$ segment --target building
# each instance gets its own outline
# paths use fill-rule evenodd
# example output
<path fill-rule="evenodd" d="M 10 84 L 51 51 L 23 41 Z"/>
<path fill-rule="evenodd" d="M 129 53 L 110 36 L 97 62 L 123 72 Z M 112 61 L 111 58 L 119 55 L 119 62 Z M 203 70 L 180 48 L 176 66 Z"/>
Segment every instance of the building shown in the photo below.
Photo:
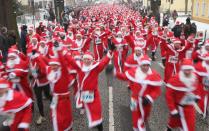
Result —
<path fill-rule="evenodd" d="M 177 10 L 175 11 L 181 12 L 185 12 L 185 6 L 186 2 L 185 1 L 187 0 L 161 0 L 161 3 L 160 10 L 164 12 L 165 11 L 169 10 L 170 8 L 170 11 Z M 191 12 L 192 6 L 192 0 L 188 0 L 187 11 L 190 12 Z"/>
<path fill-rule="evenodd" d="M 20 3 L 24 6 L 27 6 L 28 4 L 28 0 L 18 0 L 20 2 L 22 2 Z"/>
<path fill-rule="evenodd" d="M 209 0 L 193 0 L 192 13 L 192 19 L 194 19 L 194 20 L 202 22 L 207 23 L 209 24 Z"/>
<path fill-rule="evenodd" d="M 32 8 L 34 2 L 34 7 L 39 8 L 49 8 L 49 6 L 54 7 L 54 2 L 53 1 L 55 0 L 28 0 L 29 6 L 31 6 Z"/>

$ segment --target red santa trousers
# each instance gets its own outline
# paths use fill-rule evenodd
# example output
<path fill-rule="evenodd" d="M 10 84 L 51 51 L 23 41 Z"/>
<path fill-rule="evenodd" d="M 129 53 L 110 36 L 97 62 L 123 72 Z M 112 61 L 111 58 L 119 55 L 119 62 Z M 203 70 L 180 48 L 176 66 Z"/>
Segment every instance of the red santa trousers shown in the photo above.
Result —
<path fill-rule="evenodd" d="M 180 115 L 180 118 L 176 117 L 178 118 L 172 117 L 170 116 L 168 124 L 168 127 L 173 128 L 181 128 L 181 130 L 186 131 L 195 131 L 195 110 L 193 106 L 191 105 L 192 106 L 188 105 L 190 106 L 178 106 L 178 111 Z"/>
<path fill-rule="evenodd" d="M 99 60 L 102 59 L 103 53 L 103 45 L 101 44 L 96 44 L 98 45 L 94 44 L 94 52 L 95 60 Z"/>

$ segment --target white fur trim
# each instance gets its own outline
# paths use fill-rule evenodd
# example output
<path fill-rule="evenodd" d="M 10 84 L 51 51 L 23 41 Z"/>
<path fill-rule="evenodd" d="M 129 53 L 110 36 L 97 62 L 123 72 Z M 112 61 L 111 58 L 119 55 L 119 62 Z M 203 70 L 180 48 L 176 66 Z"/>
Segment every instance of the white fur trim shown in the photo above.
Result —
<path fill-rule="evenodd" d="M 18 128 L 22 128 L 27 129 L 29 128 L 29 123 L 27 123 L 23 122 L 19 124 L 18 127 Z"/>
<path fill-rule="evenodd" d="M 189 65 L 182 65 L 181 68 L 181 70 L 191 70 L 189 69 L 194 70 L 194 67 Z"/>
<path fill-rule="evenodd" d="M 56 64 L 57 65 L 61 65 L 60 62 L 49 62 L 49 65 Z"/>
<path fill-rule="evenodd" d="M 10 53 L 9 52 L 8 57 L 14 56 L 17 57 L 19 56 L 15 53 Z"/>
<path fill-rule="evenodd" d="M 168 83 L 167 82 L 166 86 L 172 89 L 179 91 L 189 92 L 193 90 L 192 89 L 184 87 L 176 87 Z"/>
<path fill-rule="evenodd" d="M 111 59 L 113 56 L 109 51 L 107 54 L 107 57 Z"/>
<path fill-rule="evenodd" d="M 152 104 L 154 102 L 153 98 L 149 95 L 144 96 L 147 97 L 150 101 Z"/>
<path fill-rule="evenodd" d="M 10 86 L 7 84 L 0 84 L 0 89 L 8 88 Z"/>
<path fill-rule="evenodd" d="M 93 56 L 88 54 L 84 54 L 83 57 L 83 59 L 91 59 L 92 61 L 93 57 Z"/>
<path fill-rule="evenodd" d="M 148 60 L 142 60 L 144 61 L 139 61 L 139 65 L 145 65 L 146 64 L 151 65 L 151 62 Z"/>
<path fill-rule="evenodd" d="M 22 110 L 28 106 L 32 103 L 32 99 L 29 98 L 24 105 L 19 108 L 15 109 L 13 109 L 5 111 L 7 113 L 9 113 L 14 112 L 14 113 L 18 112 Z"/>
<path fill-rule="evenodd" d="M 130 64 L 126 62 L 123 64 L 127 67 L 137 67 L 139 65 L 137 64 Z"/>
<path fill-rule="evenodd" d="M 173 115 L 178 113 L 179 112 L 175 109 L 170 112 L 172 115 Z"/>
<path fill-rule="evenodd" d="M 183 108 L 179 106 L 180 115 L 181 117 L 180 116 L 182 127 L 183 127 L 183 131 L 190 131 L 188 129 L 188 125 L 187 125 L 184 113 L 184 109 Z"/>

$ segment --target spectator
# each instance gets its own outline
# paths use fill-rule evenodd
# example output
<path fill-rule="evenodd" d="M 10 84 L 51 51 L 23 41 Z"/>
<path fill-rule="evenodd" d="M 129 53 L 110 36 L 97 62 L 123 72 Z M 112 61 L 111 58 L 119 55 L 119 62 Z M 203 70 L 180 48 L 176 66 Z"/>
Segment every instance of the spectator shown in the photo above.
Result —
<path fill-rule="evenodd" d="M 27 38 L 27 26 L 25 25 L 24 24 L 21 28 L 21 33 L 20 42 L 20 46 L 19 46 L 21 50 L 24 54 L 26 54 L 26 50 Z"/>
<path fill-rule="evenodd" d="M 174 10 L 172 14 L 172 19 L 173 17 L 174 23 L 175 23 L 178 16 L 178 14 L 176 10 Z"/>
<path fill-rule="evenodd" d="M 55 19 L 55 15 L 53 10 L 50 6 L 49 12 L 49 16 L 50 15 L 48 20 L 50 21 L 54 21 Z"/>
<path fill-rule="evenodd" d="M 16 34 L 14 30 L 10 30 L 12 31 L 8 31 L 8 48 L 9 48 L 14 45 L 16 44 L 17 40 Z"/>
<path fill-rule="evenodd" d="M 8 50 L 8 46 L 7 33 L 7 28 L 6 27 L 2 27 L 1 29 L 0 27 L 0 52 L 1 50 L 0 55 L 3 57 L 2 62 L 6 62 L 7 54 Z"/>

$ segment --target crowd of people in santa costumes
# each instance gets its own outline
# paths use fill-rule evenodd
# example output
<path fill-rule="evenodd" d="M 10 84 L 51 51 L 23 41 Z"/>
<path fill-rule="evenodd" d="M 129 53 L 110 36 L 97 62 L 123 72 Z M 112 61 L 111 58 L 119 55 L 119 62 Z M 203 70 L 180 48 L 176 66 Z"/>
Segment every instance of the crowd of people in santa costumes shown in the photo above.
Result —
<path fill-rule="evenodd" d="M 198 44 L 202 37 L 197 37 L 193 31 L 187 38 L 183 33 L 177 38 L 171 30 L 166 27 L 161 27 L 154 18 L 142 17 L 139 12 L 130 9 L 123 5 L 103 5 L 91 6 L 84 8 L 80 13 L 81 19 L 74 19 L 70 22 L 66 32 L 60 24 L 55 22 L 49 22 L 48 25 L 40 24 L 38 28 L 29 27 L 27 38 L 26 52 L 19 50 L 17 46 L 12 46 L 9 50 L 6 63 L 0 63 L 0 113 L 9 117 L 2 124 L 14 131 L 22 130 L 27 131 L 32 120 L 32 111 L 36 102 L 40 115 L 36 121 L 37 124 L 41 124 L 46 118 L 44 111 L 44 107 L 42 94 L 44 93 L 46 98 L 50 100 L 51 119 L 54 131 L 73 131 L 73 115 L 71 95 L 76 104 L 76 108 L 87 115 L 88 124 L 89 128 L 95 128 L 99 131 L 103 131 L 103 122 L 101 101 L 98 83 L 99 85 L 98 76 L 112 60 L 114 63 L 114 76 L 119 79 L 127 82 L 131 93 L 130 98 L 130 109 L 132 113 L 132 126 L 134 131 L 144 131 L 149 128 L 148 121 L 153 103 L 161 95 L 165 95 L 169 112 L 169 118 L 167 127 L 167 131 L 171 131 L 174 128 L 180 128 L 184 131 L 195 131 L 195 117 L 196 109 L 206 119 L 209 96 L 209 40 L 205 40 L 202 45 Z M 160 47 L 160 53 L 165 68 L 163 81 L 158 72 L 151 68 L 151 63 L 156 60 L 156 53 Z M 161 85 L 166 84 L 166 94 L 161 94 Z M 74 93 L 70 93 L 70 87 L 73 88 Z M 91 53 L 91 46 L 93 49 Z"/>

